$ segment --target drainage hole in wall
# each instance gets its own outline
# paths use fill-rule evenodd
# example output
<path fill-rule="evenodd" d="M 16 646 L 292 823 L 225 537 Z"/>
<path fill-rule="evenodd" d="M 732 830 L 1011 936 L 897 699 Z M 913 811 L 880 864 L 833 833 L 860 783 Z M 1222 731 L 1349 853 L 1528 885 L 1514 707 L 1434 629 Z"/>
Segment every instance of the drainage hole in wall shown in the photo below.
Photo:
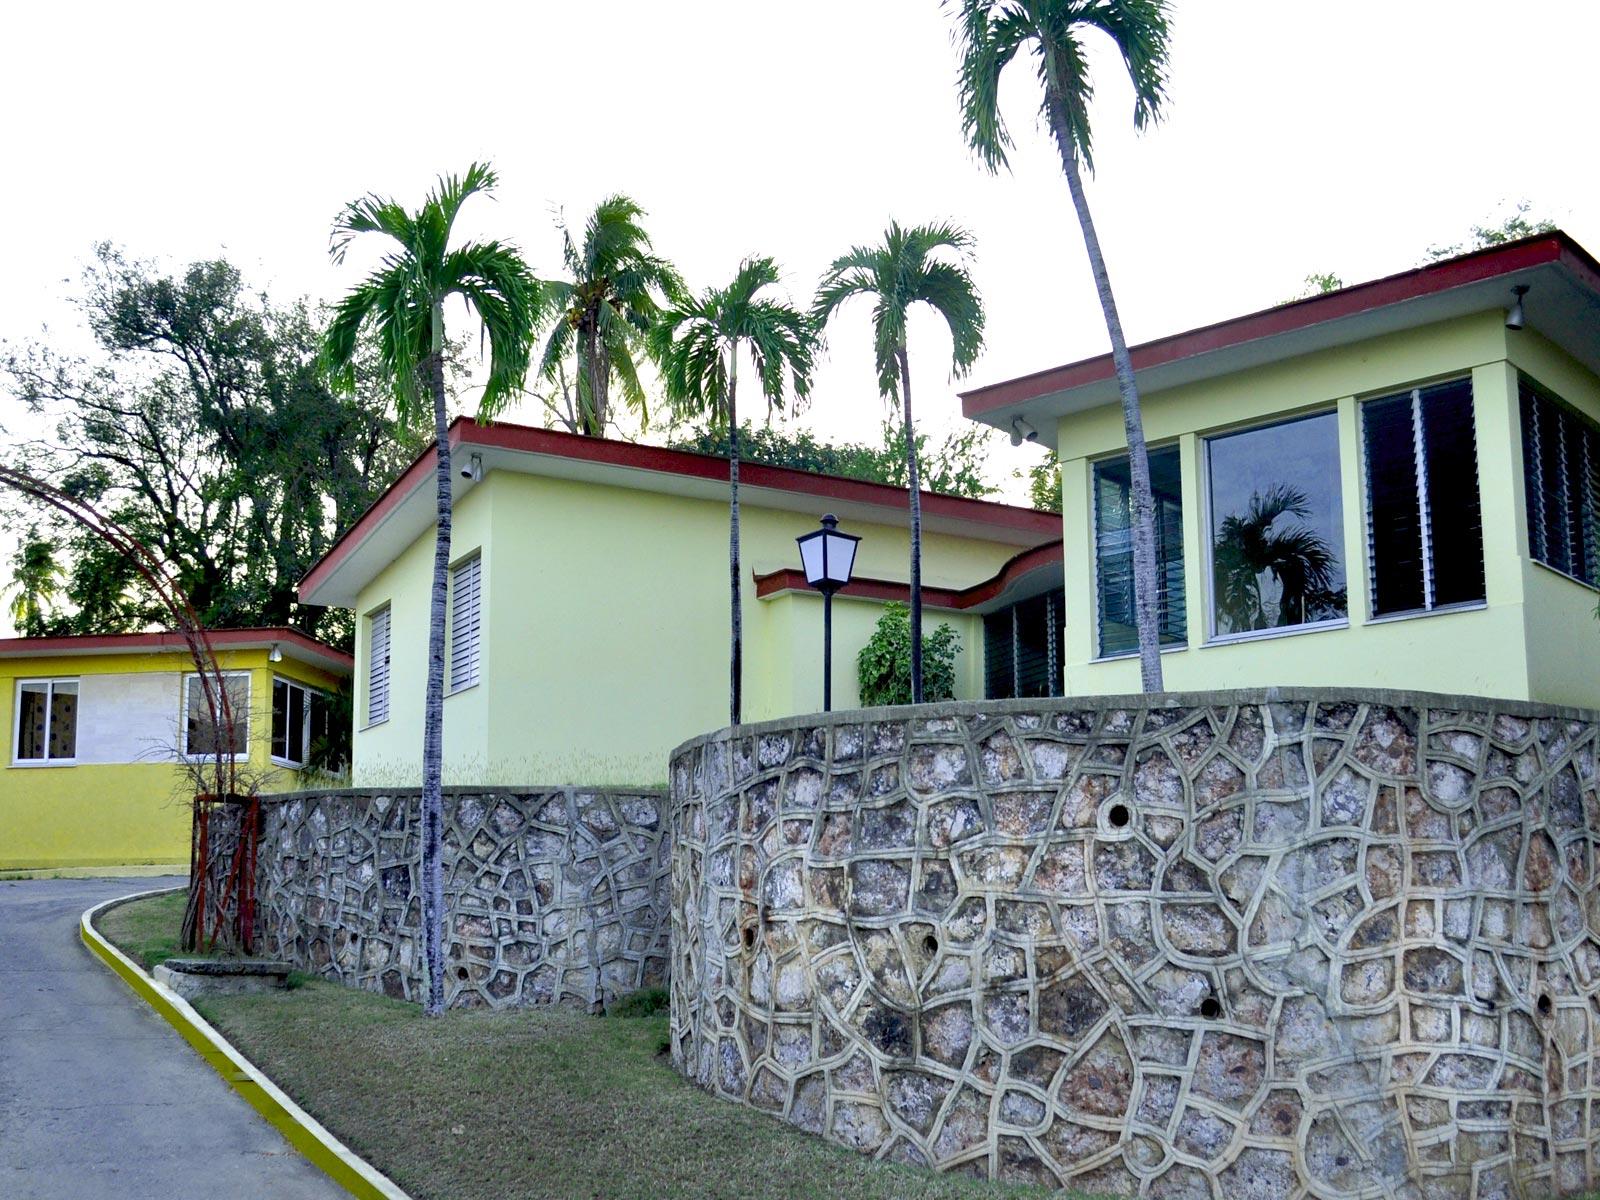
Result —
<path fill-rule="evenodd" d="M 457 980 L 465 981 L 468 977 L 468 970 L 464 967 L 458 967 L 456 971 Z"/>
<path fill-rule="evenodd" d="M 1110 806 L 1107 813 L 1107 818 L 1110 825 L 1115 828 L 1121 828 L 1127 826 L 1131 818 L 1131 814 L 1127 804 L 1117 803 Z"/>
<path fill-rule="evenodd" d="M 754 926 L 747 926 L 743 931 L 743 942 L 746 949 L 754 949 L 756 938 L 756 932 Z"/>
<path fill-rule="evenodd" d="M 1541 994 L 1537 1001 L 1537 1008 L 1540 1014 L 1548 1016 L 1552 1010 L 1552 1002 L 1549 994 Z"/>
<path fill-rule="evenodd" d="M 1199 1008 L 1199 1014 L 1203 1019 L 1214 1020 L 1222 1015 L 1222 1007 L 1218 999 L 1213 995 L 1208 995 L 1201 1002 Z"/>
<path fill-rule="evenodd" d="M 930 934 L 923 938 L 922 946 L 924 953 L 931 957 L 937 954 L 939 946 L 938 940 L 934 935 Z"/>

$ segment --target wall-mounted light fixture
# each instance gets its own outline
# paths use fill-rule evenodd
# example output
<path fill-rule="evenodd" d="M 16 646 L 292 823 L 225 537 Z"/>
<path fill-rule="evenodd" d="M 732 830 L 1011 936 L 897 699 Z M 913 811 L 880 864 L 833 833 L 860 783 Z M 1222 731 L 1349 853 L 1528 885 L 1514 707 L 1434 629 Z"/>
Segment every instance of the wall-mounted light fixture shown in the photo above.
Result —
<path fill-rule="evenodd" d="M 283 654 L 280 647 L 277 643 L 273 643 L 270 648 L 268 658 L 269 662 L 276 663 L 283 661 Z"/>
<path fill-rule="evenodd" d="M 1512 330 L 1522 330 L 1525 324 L 1524 298 L 1530 289 L 1529 285 L 1519 284 L 1512 288 L 1514 299 L 1513 305 L 1507 312 L 1505 320 L 1505 328 Z"/>
<path fill-rule="evenodd" d="M 1011 424 L 1012 431 L 1010 437 L 1011 444 L 1015 447 L 1022 445 L 1024 441 L 1033 442 L 1038 439 L 1038 431 L 1025 420 L 1021 415 L 1013 416 Z"/>
<path fill-rule="evenodd" d="M 473 453 L 461 468 L 460 473 L 463 478 L 476 482 L 481 482 L 484 474 L 481 454 Z"/>

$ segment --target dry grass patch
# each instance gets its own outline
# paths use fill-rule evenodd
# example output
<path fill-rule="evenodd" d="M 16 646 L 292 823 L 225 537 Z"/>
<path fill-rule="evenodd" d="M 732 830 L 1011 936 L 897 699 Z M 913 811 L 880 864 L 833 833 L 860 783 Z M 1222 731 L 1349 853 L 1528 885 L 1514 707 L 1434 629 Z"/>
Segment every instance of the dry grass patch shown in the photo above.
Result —
<path fill-rule="evenodd" d="M 170 958 L 180 956 L 179 935 L 188 892 L 181 890 L 118 905 L 96 918 L 95 926 L 104 937 L 147 970 Z"/>

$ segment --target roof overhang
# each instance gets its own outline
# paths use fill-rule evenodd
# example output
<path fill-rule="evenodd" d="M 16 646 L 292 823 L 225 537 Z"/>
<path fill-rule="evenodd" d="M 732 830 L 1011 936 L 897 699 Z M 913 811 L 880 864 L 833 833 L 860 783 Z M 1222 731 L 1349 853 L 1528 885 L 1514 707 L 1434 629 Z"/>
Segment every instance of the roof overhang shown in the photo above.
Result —
<path fill-rule="evenodd" d="M 1600 264 L 1565 233 L 1552 232 L 1485 249 L 1406 272 L 1145 343 L 1130 350 L 1141 394 L 1151 394 L 1390 334 L 1511 306 L 1513 286 L 1527 284 L 1526 323 L 1593 371 L 1600 372 Z M 1054 448 L 1059 417 L 1120 402 L 1111 355 L 1107 354 L 964 392 L 961 397 L 965 416 L 1009 431 L 1018 416 L 1037 429 L 1041 443 Z"/>
<path fill-rule="evenodd" d="M 921 591 L 924 608 L 973 613 L 981 615 L 1064 586 L 1064 544 L 1059 540 L 1026 550 L 1012 558 L 991 578 L 967 588 L 958 589 L 924 586 Z M 906 583 L 870 578 L 857 578 L 836 594 L 841 598 L 886 602 L 909 602 L 909 587 Z M 816 594 L 799 568 L 785 568 L 755 577 L 757 599 L 771 599 L 787 593 Z"/>
<path fill-rule="evenodd" d="M 721 457 L 509 424 L 482 425 L 464 417 L 451 424 L 450 443 L 454 464 L 470 453 L 480 455 L 485 479 L 498 470 L 726 502 L 728 491 L 728 461 Z M 309 572 L 299 586 L 303 602 L 330 607 L 353 607 L 363 586 L 435 524 L 435 459 L 431 445 Z M 829 511 L 848 523 L 904 524 L 908 521 L 905 489 L 755 463 L 740 464 L 740 503 L 753 507 L 796 511 L 815 518 Z M 923 492 L 922 523 L 926 530 L 1026 548 L 1060 537 L 1059 515 L 1034 509 Z M 457 475 L 453 480 L 456 503 L 483 483 Z"/>
<path fill-rule="evenodd" d="M 0 659 L 127 654 L 152 654 L 189 653 L 189 646 L 183 635 L 173 632 L 47 637 L 17 637 L 0 639 Z M 347 676 L 353 673 L 354 661 L 350 655 L 295 630 L 281 627 L 208 630 L 207 639 L 213 650 L 270 650 L 276 645 L 283 656 L 335 675 Z"/>

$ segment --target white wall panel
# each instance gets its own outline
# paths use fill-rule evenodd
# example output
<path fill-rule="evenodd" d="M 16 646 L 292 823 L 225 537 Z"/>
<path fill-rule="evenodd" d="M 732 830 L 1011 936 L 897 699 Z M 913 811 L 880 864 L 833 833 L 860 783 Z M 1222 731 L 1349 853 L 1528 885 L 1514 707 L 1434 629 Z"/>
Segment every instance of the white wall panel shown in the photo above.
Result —
<path fill-rule="evenodd" d="M 79 725 L 77 737 L 77 761 L 81 763 L 125 763 L 169 760 L 178 741 L 181 677 L 179 672 L 142 672 L 121 674 L 85 675 L 80 678 Z"/>

